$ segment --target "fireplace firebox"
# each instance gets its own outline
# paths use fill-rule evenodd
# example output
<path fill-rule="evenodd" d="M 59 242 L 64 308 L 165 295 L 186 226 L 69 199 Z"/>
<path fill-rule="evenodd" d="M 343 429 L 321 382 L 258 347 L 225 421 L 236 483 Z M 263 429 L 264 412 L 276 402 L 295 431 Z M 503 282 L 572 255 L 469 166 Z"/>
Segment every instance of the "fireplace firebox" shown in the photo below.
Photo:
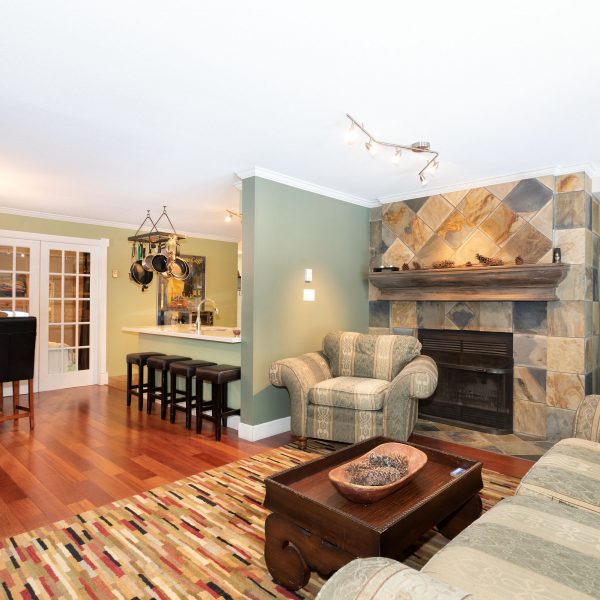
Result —
<path fill-rule="evenodd" d="M 435 393 L 428 400 L 419 400 L 419 416 L 430 420 L 448 423 L 492 433 L 511 433 L 513 417 L 513 349 L 512 334 L 507 333 L 436 330 L 420 329 L 417 335 L 422 344 L 422 354 L 429 356 L 435 360 L 439 372 L 438 385 Z"/>

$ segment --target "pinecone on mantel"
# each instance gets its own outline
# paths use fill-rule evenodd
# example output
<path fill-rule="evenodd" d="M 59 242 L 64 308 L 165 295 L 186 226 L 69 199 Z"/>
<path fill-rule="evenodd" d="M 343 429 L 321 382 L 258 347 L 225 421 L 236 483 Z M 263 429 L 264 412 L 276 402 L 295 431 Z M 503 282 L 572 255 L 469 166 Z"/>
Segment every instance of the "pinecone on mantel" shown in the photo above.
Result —
<path fill-rule="evenodd" d="M 416 261 L 413 261 L 413 269 L 416 270 L 421 270 L 422 268 L 420 263 Z"/>
<path fill-rule="evenodd" d="M 455 265 L 454 261 L 446 260 L 442 261 L 433 263 L 432 267 L 435 269 L 442 269 L 451 268 Z"/>
<path fill-rule="evenodd" d="M 482 265 L 491 266 L 501 266 L 504 264 L 502 260 L 497 258 L 492 258 L 484 256 L 478 253 L 477 252 L 476 257 L 478 260 Z"/>
<path fill-rule="evenodd" d="M 402 266 L 402 270 L 404 271 L 408 271 L 410 268 L 408 264 L 407 263 L 403 263 Z"/>

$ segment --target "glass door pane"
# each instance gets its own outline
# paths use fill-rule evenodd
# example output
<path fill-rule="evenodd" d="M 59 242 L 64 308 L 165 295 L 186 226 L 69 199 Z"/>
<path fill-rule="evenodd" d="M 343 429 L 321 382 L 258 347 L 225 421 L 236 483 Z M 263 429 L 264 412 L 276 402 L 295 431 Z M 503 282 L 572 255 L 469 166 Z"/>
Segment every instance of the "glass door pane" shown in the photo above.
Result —
<path fill-rule="evenodd" d="M 10 245 L 7 238 L 0 238 L 0 310 L 12 316 L 25 316 L 30 313 L 31 289 L 31 248 L 21 245 L 17 241 Z"/>

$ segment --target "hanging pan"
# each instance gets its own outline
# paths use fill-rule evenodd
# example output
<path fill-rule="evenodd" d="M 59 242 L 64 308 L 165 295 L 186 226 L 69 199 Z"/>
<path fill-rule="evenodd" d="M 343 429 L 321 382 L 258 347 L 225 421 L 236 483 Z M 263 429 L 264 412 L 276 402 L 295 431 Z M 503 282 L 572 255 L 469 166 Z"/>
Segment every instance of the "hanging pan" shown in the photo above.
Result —
<path fill-rule="evenodd" d="M 171 274 L 174 278 L 182 281 L 187 279 L 190 274 L 190 268 L 188 263 L 180 257 L 176 257 L 173 261 L 169 266 L 169 270 Z"/>
<path fill-rule="evenodd" d="M 146 289 L 151 282 L 153 278 L 153 272 L 146 270 L 143 266 L 141 259 L 133 262 L 130 268 L 129 276 L 132 281 L 138 285 L 142 286 L 142 293 Z"/>

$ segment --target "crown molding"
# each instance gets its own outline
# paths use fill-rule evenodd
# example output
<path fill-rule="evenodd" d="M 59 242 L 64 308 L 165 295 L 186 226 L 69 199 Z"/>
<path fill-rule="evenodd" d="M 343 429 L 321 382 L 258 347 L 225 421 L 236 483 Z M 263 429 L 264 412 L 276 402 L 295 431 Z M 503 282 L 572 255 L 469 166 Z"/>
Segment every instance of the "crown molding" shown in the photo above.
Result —
<path fill-rule="evenodd" d="M 0 213 L 11 214 L 16 216 L 77 223 L 90 225 L 107 227 L 137 231 L 139 225 L 127 223 L 87 218 L 65 215 L 27 210 L 10 207 L 0 206 Z M 181 235 L 192 238 L 197 238 L 236 243 L 240 240 L 236 237 L 220 236 L 206 233 L 185 231 L 180 231 Z"/>
<path fill-rule="evenodd" d="M 381 204 L 376 200 L 363 198 L 293 177 L 257 166 L 243 171 L 236 172 L 236 175 L 242 180 L 252 177 L 258 177 L 286 185 L 346 202 L 370 208 L 379 206 Z"/>
<path fill-rule="evenodd" d="M 393 202 L 407 200 L 419 197 L 428 196 L 469 189 L 511 182 L 524 179 L 547 176 L 557 176 L 571 173 L 584 172 L 594 181 L 597 181 L 600 185 L 600 170 L 591 162 L 586 163 L 571 165 L 547 167 L 526 171 L 511 173 L 495 177 L 463 181 L 459 183 L 450 185 L 430 186 L 429 185 L 413 191 L 386 195 L 377 198 L 380 204 L 385 204 Z"/>

